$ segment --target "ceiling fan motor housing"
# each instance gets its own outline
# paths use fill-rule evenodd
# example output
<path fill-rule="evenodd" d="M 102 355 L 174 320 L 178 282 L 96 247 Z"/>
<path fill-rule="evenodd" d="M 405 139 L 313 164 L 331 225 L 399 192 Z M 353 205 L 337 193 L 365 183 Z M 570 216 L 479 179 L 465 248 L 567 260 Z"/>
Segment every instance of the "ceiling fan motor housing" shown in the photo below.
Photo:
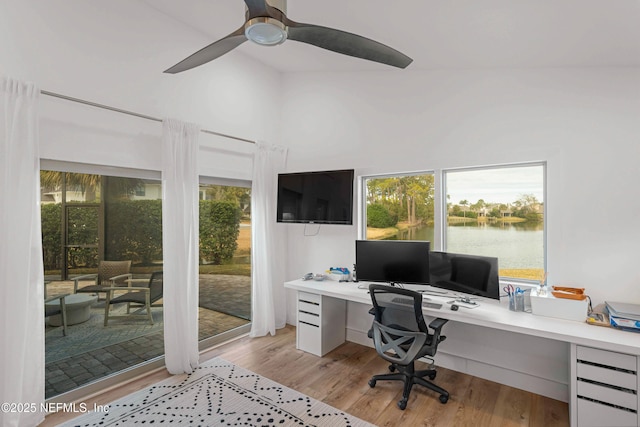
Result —
<path fill-rule="evenodd" d="M 272 0 L 268 1 L 264 0 L 266 4 L 277 10 L 273 12 L 277 12 L 276 16 L 264 16 L 250 17 L 249 10 L 245 5 L 246 13 L 246 22 L 244 27 L 245 37 L 255 43 L 265 46 L 273 46 L 281 44 L 287 39 L 287 26 L 282 22 L 283 18 L 286 14 L 286 0 Z"/>

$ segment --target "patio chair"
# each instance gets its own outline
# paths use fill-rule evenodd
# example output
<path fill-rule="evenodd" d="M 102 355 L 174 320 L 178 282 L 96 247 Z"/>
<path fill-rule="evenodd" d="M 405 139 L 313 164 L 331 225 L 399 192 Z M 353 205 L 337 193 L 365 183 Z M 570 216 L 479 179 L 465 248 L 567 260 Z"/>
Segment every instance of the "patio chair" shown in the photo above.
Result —
<path fill-rule="evenodd" d="M 65 294 L 63 295 L 58 295 L 47 298 L 46 297 L 44 301 L 45 305 L 45 318 L 57 315 L 61 316 L 63 331 L 63 335 L 66 336 L 67 334 L 67 321 L 65 301 L 65 297 L 70 294 Z M 59 300 L 59 304 L 46 304 L 55 300 Z"/>
<path fill-rule="evenodd" d="M 131 261 L 100 261 L 97 274 L 88 274 L 79 276 L 74 278 L 74 293 L 93 293 L 97 294 L 106 292 L 106 290 L 116 286 L 127 286 L 127 281 L 133 277 L 130 272 L 131 266 Z M 94 284 L 86 286 L 80 287 L 81 282 L 89 280 Z"/>
<path fill-rule="evenodd" d="M 163 297 L 163 271 L 152 272 L 152 274 L 146 286 L 112 287 L 108 289 L 106 296 L 104 322 L 104 326 L 108 325 L 109 317 L 123 317 L 140 315 L 142 308 L 146 309 L 146 313 L 148 317 L 150 324 L 153 325 L 153 320 L 151 310 L 153 303 L 159 300 Z M 110 306 L 119 303 L 127 303 L 127 315 L 110 315 Z M 131 304 L 140 307 L 132 313 L 131 310 Z M 123 293 L 122 295 L 116 296 L 117 293 Z M 134 281 L 129 281 L 130 286 Z"/>

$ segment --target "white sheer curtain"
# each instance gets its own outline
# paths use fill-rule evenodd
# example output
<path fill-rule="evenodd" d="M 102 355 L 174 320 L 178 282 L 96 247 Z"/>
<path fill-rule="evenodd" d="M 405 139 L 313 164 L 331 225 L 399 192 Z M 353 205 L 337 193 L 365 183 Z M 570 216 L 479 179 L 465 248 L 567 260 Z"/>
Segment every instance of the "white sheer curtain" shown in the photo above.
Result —
<path fill-rule="evenodd" d="M 275 330 L 284 327 L 286 323 L 286 298 L 284 286 L 285 254 L 284 236 L 276 221 L 277 173 L 285 169 L 287 153 L 287 149 L 258 142 L 254 160 L 252 184 L 252 299 L 252 325 L 250 337 L 264 336 L 268 333 L 275 336 Z"/>
<path fill-rule="evenodd" d="M 164 286 L 163 291 L 165 364 L 171 374 L 189 373 L 198 366 L 198 259 L 199 253 L 198 234 L 199 230 L 198 167 L 197 163 L 199 126 L 171 119 L 163 120 L 163 157 L 162 179 L 164 196 L 162 209 L 163 229 L 163 256 Z"/>
<path fill-rule="evenodd" d="M 0 376 L 0 403 L 18 404 L 31 403 L 38 405 L 34 412 L 22 411 L 14 412 L 0 411 L 0 426 L 35 426 L 42 420 L 44 414 L 40 413 L 40 403 L 44 402 L 44 280 L 41 236 L 38 133 L 38 109 L 39 89 L 33 84 L 20 82 L 6 77 L 0 77 L 0 283 Z"/>

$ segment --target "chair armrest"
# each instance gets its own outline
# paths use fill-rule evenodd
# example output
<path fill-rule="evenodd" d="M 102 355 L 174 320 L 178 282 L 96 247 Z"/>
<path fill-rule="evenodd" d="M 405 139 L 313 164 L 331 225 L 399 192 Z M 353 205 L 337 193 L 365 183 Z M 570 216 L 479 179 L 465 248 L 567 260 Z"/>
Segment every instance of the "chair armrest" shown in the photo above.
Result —
<path fill-rule="evenodd" d="M 126 274 L 122 274 L 108 278 L 107 281 L 112 283 L 112 284 L 121 279 L 133 280 L 132 279 L 132 274 L 130 273 L 124 273 Z"/>
<path fill-rule="evenodd" d="M 441 330 L 444 325 L 448 322 L 448 319 L 436 318 L 429 324 L 429 328 L 434 330 L 432 343 L 436 345 L 440 342 L 445 340 L 447 336 L 441 336 Z"/>
<path fill-rule="evenodd" d="M 60 294 L 62 295 L 58 295 L 46 298 L 44 302 L 46 303 L 49 302 L 59 299 L 62 305 L 65 302 L 63 301 L 65 297 L 71 295 L 69 294 Z"/>
<path fill-rule="evenodd" d="M 429 324 L 429 328 L 430 328 L 439 332 L 444 325 L 448 322 L 448 319 L 436 318 Z"/>
<path fill-rule="evenodd" d="M 73 277 L 74 285 L 74 293 L 76 293 L 78 288 L 78 285 L 81 280 L 84 280 L 93 279 L 96 284 L 97 284 L 98 275 L 94 273 L 95 274 L 89 274 L 78 276 L 74 278 Z"/>
<path fill-rule="evenodd" d="M 145 285 L 149 283 L 149 279 L 143 278 L 128 278 L 130 279 L 126 279 L 126 281 L 128 284 L 128 288 L 134 287 L 133 284 L 137 283 L 141 283 L 145 284 Z"/>

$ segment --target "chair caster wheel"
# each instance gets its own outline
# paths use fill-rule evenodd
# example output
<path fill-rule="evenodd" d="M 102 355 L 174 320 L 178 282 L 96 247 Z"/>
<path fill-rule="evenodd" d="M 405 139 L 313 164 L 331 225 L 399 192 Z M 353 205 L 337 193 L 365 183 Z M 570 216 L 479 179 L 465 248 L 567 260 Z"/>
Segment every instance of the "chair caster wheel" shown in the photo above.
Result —
<path fill-rule="evenodd" d="M 440 395 L 439 399 L 442 404 L 444 404 L 448 402 L 449 396 L 445 395 Z"/>
<path fill-rule="evenodd" d="M 372 379 L 368 381 L 368 385 L 372 388 L 374 388 L 376 384 L 376 380 Z"/>
<path fill-rule="evenodd" d="M 396 367 L 394 365 L 390 365 L 388 369 L 389 369 L 390 372 L 394 372 L 396 371 Z"/>
<path fill-rule="evenodd" d="M 397 406 L 402 410 L 405 410 L 407 405 L 407 399 L 403 399 L 397 402 Z"/>
<path fill-rule="evenodd" d="M 433 373 L 428 375 L 428 376 L 430 380 L 434 380 L 436 377 L 436 372 Z"/>

